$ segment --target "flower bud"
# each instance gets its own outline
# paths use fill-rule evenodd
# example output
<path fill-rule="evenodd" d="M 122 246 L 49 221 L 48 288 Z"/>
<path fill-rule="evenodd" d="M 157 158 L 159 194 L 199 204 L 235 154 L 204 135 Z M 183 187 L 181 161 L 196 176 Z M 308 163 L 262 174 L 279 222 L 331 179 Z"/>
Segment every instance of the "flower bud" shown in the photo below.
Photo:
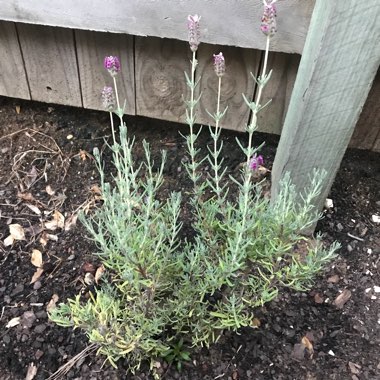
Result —
<path fill-rule="evenodd" d="M 190 48 L 193 52 L 197 51 L 198 47 L 200 43 L 200 28 L 199 24 L 201 17 L 197 15 L 191 16 L 193 15 L 189 15 L 187 21 L 188 19 L 187 27 L 188 25 L 188 33 Z"/>
<path fill-rule="evenodd" d="M 218 53 L 220 54 L 214 54 L 213 56 L 214 70 L 217 76 L 220 77 L 224 75 L 225 73 L 225 59 L 222 52 Z"/>
<path fill-rule="evenodd" d="M 257 156 L 255 153 L 251 158 L 249 164 L 249 169 L 251 169 L 253 171 L 257 170 L 260 167 L 258 166 L 262 166 L 264 163 L 263 157 L 261 155 Z"/>
<path fill-rule="evenodd" d="M 263 33 L 267 36 L 271 37 L 275 34 L 277 30 L 276 25 L 276 17 L 277 13 L 275 4 L 275 1 L 271 1 L 268 5 L 265 1 L 264 4 L 264 11 L 261 20 L 261 26 L 260 28 Z"/>
<path fill-rule="evenodd" d="M 113 88 L 109 86 L 105 86 L 102 91 L 101 95 L 103 106 L 106 111 L 111 112 L 115 109 L 115 98 Z"/>
<path fill-rule="evenodd" d="M 120 62 L 118 57 L 116 56 L 106 56 L 104 59 L 104 67 L 110 74 L 113 77 L 117 75 L 121 68 Z"/>

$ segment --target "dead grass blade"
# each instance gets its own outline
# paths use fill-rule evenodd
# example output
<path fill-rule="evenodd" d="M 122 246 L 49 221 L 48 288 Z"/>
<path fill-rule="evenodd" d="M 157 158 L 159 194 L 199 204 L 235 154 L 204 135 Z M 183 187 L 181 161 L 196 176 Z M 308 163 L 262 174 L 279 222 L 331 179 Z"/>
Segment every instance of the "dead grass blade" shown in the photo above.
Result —
<path fill-rule="evenodd" d="M 80 360 L 82 360 L 93 353 L 97 350 L 98 346 L 97 344 L 93 343 L 72 358 L 66 363 L 62 366 L 46 380 L 57 380 L 64 379 L 66 375 L 75 364 Z"/>

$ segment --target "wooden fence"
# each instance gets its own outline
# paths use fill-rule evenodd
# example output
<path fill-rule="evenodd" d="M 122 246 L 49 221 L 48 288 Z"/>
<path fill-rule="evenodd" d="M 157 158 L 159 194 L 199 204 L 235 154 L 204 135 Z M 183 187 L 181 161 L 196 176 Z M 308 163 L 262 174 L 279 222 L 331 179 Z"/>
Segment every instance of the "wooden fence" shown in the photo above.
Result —
<path fill-rule="evenodd" d="M 258 27 L 262 5 L 260 1 L 224 1 L 222 10 L 220 1 L 205 2 L 201 0 L 181 2 L 181 10 L 170 0 L 153 1 L 97 2 L 86 0 L 79 2 L 72 0 L 66 2 L 45 0 L 37 2 L 0 0 L 0 47 L 0 95 L 94 109 L 102 109 L 99 93 L 109 79 L 102 66 L 104 55 L 119 55 L 124 68 L 119 82 L 122 95 L 127 101 L 127 113 L 180 122 L 184 122 L 184 106 L 180 96 L 186 93 L 183 72 L 189 69 L 189 51 L 187 42 L 186 15 L 197 12 L 202 14 L 202 42 L 198 55 L 199 61 L 198 71 L 202 78 L 198 90 L 204 92 L 199 107 L 199 123 L 211 123 L 206 111 L 214 108 L 216 82 L 211 63 L 212 54 L 222 50 L 226 58 L 228 71 L 223 85 L 223 104 L 229 104 L 229 110 L 222 127 L 242 131 L 249 118 L 249 113 L 242 99 L 243 92 L 251 99 L 256 89 L 249 72 L 258 74 L 265 38 L 261 34 Z M 259 131 L 280 134 L 292 92 L 302 51 L 314 5 L 314 0 L 290 1 L 279 3 L 278 32 L 273 41 L 269 65 L 273 70 L 273 76 L 265 92 L 265 100 L 273 99 L 272 105 L 260 114 Z M 380 151 L 380 136 L 378 104 L 380 81 L 377 77 L 352 139 L 350 146 Z M 220 21 L 220 11 L 230 16 Z"/>
<path fill-rule="evenodd" d="M 228 116 L 223 121 L 222 127 L 242 132 L 250 116 L 241 94 L 253 99 L 256 89 L 250 73 L 258 75 L 265 39 L 259 29 L 263 0 L 131 0 L 127 1 L 59 0 L 0 0 L 0 95 L 101 110 L 100 90 L 111 80 L 101 65 L 105 55 L 119 55 L 123 67 L 119 83 L 122 96 L 126 98 L 126 113 L 179 122 L 184 122 L 185 111 L 181 96 L 186 94 L 183 71 L 189 70 L 190 51 L 187 41 L 186 19 L 188 14 L 199 13 L 202 17 L 202 42 L 197 55 L 199 62 L 197 69 L 202 78 L 197 91 L 203 93 L 199 106 L 199 123 L 211 123 L 206 111 L 214 109 L 216 81 L 211 62 L 213 53 L 223 52 L 226 58 L 227 71 L 223 84 L 222 106 L 229 104 Z M 272 42 L 269 67 L 273 69 L 273 75 L 265 91 L 263 103 L 272 98 L 272 105 L 259 114 L 259 131 L 281 134 L 272 177 L 272 195 L 274 199 L 278 182 L 285 171 L 290 171 L 297 186 L 302 188 L 312 167 L 325 168 L 328 173 L 319 202 L 326 196 L 349 142 L 351 146 L 380 152 L 380 75 L 376 74 L 380 61 L 378 45 L 380 38 L 380 2 L 376 0 L 278 0 L 278 31 Z"/>

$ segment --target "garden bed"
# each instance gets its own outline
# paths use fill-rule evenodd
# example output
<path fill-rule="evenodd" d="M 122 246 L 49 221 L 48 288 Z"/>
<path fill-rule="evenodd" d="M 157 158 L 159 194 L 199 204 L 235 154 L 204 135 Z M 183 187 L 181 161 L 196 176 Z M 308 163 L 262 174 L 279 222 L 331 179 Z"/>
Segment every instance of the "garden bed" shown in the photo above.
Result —
<path fill-rule="evenodd" d="M 86 292 L 84 277 L 91 266 L 96 269 L 100 264 L 92 254 L 96 249 L 78 220 L 75 224 L 75 213 L 80 209 L 91 211 L 99 205 L 98 176 L 91 154 L 94 147 L 104 148 L 104 139 L 111 136 L 106 113 L 0 98 L 0 151 L 1 155 L 0 178 L 0 234 L 2 242 L 9 236 L 9 224 L 20 224 L 25 232 L 25 239 L 7 247 L 0 243 L 0 379 L 24 379 L 33 362 L 37 373 L 29 379 L 46 379 L 62 365 L 85 348 L 88 343 L 83 332 L 59 327 L 48 320 L 46 309 L 55 294 L 61 303 L 81 291 Z M 192 362 L 184 362 L 181 374 L 173 367 L 157 361 L 157 370 L 168 379 L 277 379 L 366 379 L 370 380 L 380 378 L 380 361 L 378 357 L 380 318 L 379 308 L 380 292 L 380 275 L 378 269 L 380 258 L 380 227 L 370 218 L 380 211 L 380 162 L 378 154 L 364 151 L 348 150 L 329 196 L 335 204 L 317 226 L 326 242 L 339 241 L 342 245 L 339 255 L 319 277 L 311 291 L 302 293 L 284 292 L 279 298 L 257 311 L 257 328 L 244 329 L 240 334 L 226 333 L 215 346 L 192 353 Z M 137 157 L 142 157 L 141 139 L 152 141 L 153 157 L 158 157 L 161 149 L 169 151 L 161 197 L 174 190 L 189 191 L 190 185 L 181 163 L 186 157 L 184 141 L 178 132 L 186 133 L 186 126 L 143 118 L 132 117 L 127 120 L 129 133 L 137 135 Z M 103 363 L 104 359 L 93 354 L 76 363 L 64 379 L 151 379 L 145 368 L 135 375 L 126 375 L 127 361 L 119 361 L 118 371 Z M 235 142 L 236 133 L 223 131 L 225 159 L 231 173 L 237 173 L 244 158 Z M 271 135 L 257 134 L 255 144 L 267 141 L 262 151 L 269 170 L 274 157 L 278 140 Z M 57 228 L 48 236 L 36 228 L 40 220 L 51 221 L 56 209 L 64 216 L 67 228 Z M 43 274 L 30 285 L 37 268 L 31 262 L 31 254 L 35 248 L 42 252 Z M 211 142 L 208 131 L 204 129 L 199 144 L 204 148 Z M 184 212 L 185 229 L 191 225 L 191 215 Z M 105 157 L 109 164 L 110 155 L 106 148 Z M 14 319 L 15 326 L 6 325 Z M 269 190 L 269 172 L 266 181 Z"/>

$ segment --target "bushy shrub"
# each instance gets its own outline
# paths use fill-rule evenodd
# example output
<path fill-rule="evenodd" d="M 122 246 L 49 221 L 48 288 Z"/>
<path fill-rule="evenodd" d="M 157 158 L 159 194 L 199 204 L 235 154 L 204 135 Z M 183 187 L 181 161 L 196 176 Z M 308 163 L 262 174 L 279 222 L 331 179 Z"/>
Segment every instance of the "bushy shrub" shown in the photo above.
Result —
<path fill-rule="evenodd" d="M 317 171 L 310 173 L 310 185 L 301 195 L 296 192 L 288 174 L 282 179 L 278 197 L 273 202 L 262 196 L 261 185 L 253 180 L 254 173 L 264 162 L 252 144 L 252 136 L 257 127 L 257 113 L 264 107 L 259 104 L 262 91 L 270 77 L 266 70 L 270 39 L 275 31 L 274 4 L 266 4 L 261 28 L 268 39 L 262 74 L 255 80 L 258 86 L 256 101 L 245 100 L 252 113 L 251 121 L 247 128 L 248 144 L 237 141 L 247 158 L 238 178 L 227 177 L 221 154 L 220 123 L 226 111 L 220 111 L 220 86 L 226 67 L 222 53 L 214 56 L 215 71 L 219 81 L 219 87 L 215 113 L 210 113 L 215 125 L 210 131 L 214 143 L 206 159 L 210 168 L 207 180 L 202 180 L 200 172 L 204 158 L 200 158 L 194 126 L 196 121 L 194 91 L 196 87 L 196 53 L 199 43 L 199 16 L 189 16 L 189 40 L 193 55 L 190 74 L 185 77 L 190 89 L 186 117 L 190 132 L 186 139 L 189 160 L 185 167 L 193 184 L 191 201 L 194 217 L 194 237 L 188 239 L 181 234 L 181 193 L 173 192 L 165 201 L 156 196 L 162 184 L 166 155 L 164 151 L 159 169 L 154 171 L 149 144 L 144 142 L 145 162 L 134 161 L 134 138 L 129 136 L 117 95 L 116 77 L 121 67 L 116 57 L 106 57 L 105 66 L 113 77 L 116 94 L 116 109 L 112 87 L 106 87 L 103 91 L 105 106 L 110 112 L 114 111 L 120 118 L 119 137 L 116 137 L 111 115 L 113 142 L 110 146 L 116 173 L 112 181 L 106 177 L 101 156 L 98 150 L 94 151 L 101 184 L 103 204 L 91 217 L 82 214 L 81 219 L 98 248 L 97 255 L 106 268 L 105 278 L 86 302 L 79 295 L 52 311 L 50 318 L 60 325 L 85 329 L 90 341 L 97 344 L 100 352 L 115 366 L 118 359 L 127 355 L 131 369 L 138 367 L 142 360 L 167 357 L 173 360 L 188 359 L 187 352 L 181 353 L 182 346 L 208 345 L 216 341 L 225 329 L 236 330 L 253 323 L 255 308 L 274 299 L 283 287 L 304 290 L 310 286 L 313 278 L 334 255 L 338 245 L 324 248 L 319 235 L 314 239 L 303 236 L 301 232 L 315 223 L 319 216 L 312 203 L 319 194 L 324 173 Z M 237 190 L 236 197 L 228 192 L 232 184 Z"/>

